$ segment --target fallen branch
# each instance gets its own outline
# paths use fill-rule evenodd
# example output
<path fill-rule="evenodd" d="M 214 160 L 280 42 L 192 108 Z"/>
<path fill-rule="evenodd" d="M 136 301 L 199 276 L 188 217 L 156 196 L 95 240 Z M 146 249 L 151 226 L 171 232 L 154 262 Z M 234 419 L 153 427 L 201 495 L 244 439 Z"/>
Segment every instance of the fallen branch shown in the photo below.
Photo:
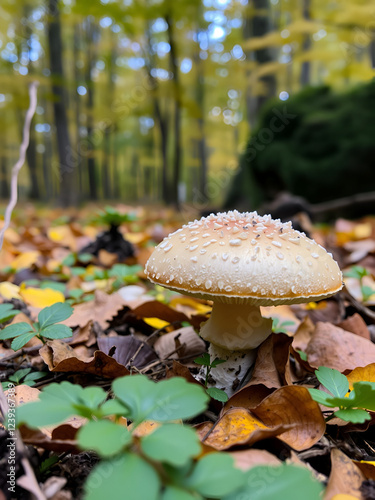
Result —
<path fill-rule="evenodd" d="M 13 210 L 17 202 L 18 196 L 18 174 L 25 161 L 27 149 L 29 145 L 30 133 L 30 128 L 31 122 L 36 110 L 37 104 L 37 90 L 38 82 L 32 82 L 29 87 L 29 92 L 30 102 L 29 107 L 26 113 L 23 130 L 23 137 L 19 152 L 19 159 L 12 168 L 11 183 L 11 191 L 10 200 L 6 208 L 4 220 L 4 225 L 0 232 L 0 250 L 2 249 L 5 231 L 9 227 Z"/>

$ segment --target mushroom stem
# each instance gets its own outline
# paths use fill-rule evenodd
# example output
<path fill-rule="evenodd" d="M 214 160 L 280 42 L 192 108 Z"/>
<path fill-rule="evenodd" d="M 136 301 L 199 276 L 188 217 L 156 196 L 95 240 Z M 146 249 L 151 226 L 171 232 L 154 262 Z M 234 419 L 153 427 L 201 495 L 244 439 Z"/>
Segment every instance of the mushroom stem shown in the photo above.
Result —
<path fill-rule="evenodd" d="M 272 319 L 262 318 L 259 306 L 255 306 L 244 303 L 238 304 L 219 302 L 214 302 L 210 318 L 201 328 L 200 335 L 206 340 L 211 342 L 209 349 L 211 362 L 216 358 L 226 361 L 211 369 L 211 379 L 208 384 L 224 390 L 230 397 L 255 361 L 256 355 L 256 348 L 272 333 Z M 198 375 L 199 380 L 205 377 L 205 367 L 202 367 Z"/>
<path fill-rule="evenodd" d="M 246 303 L 238 303 L 218 302 L 214 302 L 212 311 L 209 320 L 202 325 L 200 333 L 201 337 L 207 341 L 229 351 L 237 350 L 242 351 L 256 348 L 272 333 L 272 320 L 262 317 L 259 306 L 250 305 Z"/>

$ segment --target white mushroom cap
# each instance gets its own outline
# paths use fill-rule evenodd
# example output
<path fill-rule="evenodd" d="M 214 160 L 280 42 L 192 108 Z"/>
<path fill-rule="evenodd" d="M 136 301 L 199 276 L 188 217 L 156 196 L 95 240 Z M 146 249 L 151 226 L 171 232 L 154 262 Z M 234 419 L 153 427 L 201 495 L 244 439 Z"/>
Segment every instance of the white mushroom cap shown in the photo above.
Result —
<path fill-rule="evenodd" d="M 279 220 L 273 220 L 270 215 L 260 216 L 255 212 L 242 213 L 231 211 L 226 213 L 213 214 L 190 223 L 165 238 L 156 248 L 146 264 L 145 273 L 151 281 L 181 293 L 192 295 L 196 297 L 225 302 L 245 302 L 259 306 L 297 303 L 315 301 L 333 295 L 342 288 L 342 275 L 338 265 L 324 248 L 302 233 L 293 229 L 290 222 L 284 224 Z"/>

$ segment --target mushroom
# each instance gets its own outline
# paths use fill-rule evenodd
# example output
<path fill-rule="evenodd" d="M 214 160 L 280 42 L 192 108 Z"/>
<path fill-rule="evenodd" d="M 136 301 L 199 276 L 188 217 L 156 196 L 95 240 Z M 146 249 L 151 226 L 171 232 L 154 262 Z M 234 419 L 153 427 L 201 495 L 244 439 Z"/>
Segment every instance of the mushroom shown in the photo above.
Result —
<path fill-rule="evenodd" d="M 145 273 L 152 282 L 178 292 L 213 301 L 212 312 L 208 321 L 203 324 L 200 333 L 201 337 L 210 343 L 209 351 L 211 359 L 218 358 L 226 361 L 211 370 L 212 384 L 231 395 L 248 374 L 256 356 L 256 348 L 272 333 L 272 320 L 261 317 L 260 306 L 300 303 L 321 300 L 334 294 L 342 288 L 342 275 L 338 265 L 326 250 L 303 233 L 293 229 L 291 224 L 272 219 L 270 215 L 261 216 L 254 212 L 240 213 L 236 210 L 225 213 L 212 214 L 189 223 L 168 236 L 157 246 L 146 264 Z"/>

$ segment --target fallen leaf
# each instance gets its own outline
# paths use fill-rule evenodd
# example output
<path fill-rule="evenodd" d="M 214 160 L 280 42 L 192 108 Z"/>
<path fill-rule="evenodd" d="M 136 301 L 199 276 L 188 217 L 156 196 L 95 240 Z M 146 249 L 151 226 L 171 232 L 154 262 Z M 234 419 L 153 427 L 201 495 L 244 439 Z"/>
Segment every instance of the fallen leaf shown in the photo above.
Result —
<path fill-rule="evenodd" d="M 362 381 L 375 382 L 375 362 L 363 367 L 358 367 L 346 375 L 349 381 L 349 385 L 350 389 L 353 389 L 353 383 L 356 382 Z"/>
<path fill-rule="evenodd" d="M 32 445 L 51 451 L 59 453 L 78 453 L 81 451 L 78 447 L 75 438 L 78 429 L 68 424 L 64 424 L 57 427 L 53 430 L 51 436 L 38 429 L 31 429 L 24 425 L 19 426 L 23 442 L 26 444 Z"/>
<path fill-rule="evenodd" d="M 307 314 L 302 322 L 298 328 L 294 336 L 292 345 L 294 349 L 299 350 L 305 352 L 308 345 L 311 339 L 315 329 L 315 325 Z"/>
<path fill-rule="evenodd" d="M 51 371 L 62 361 L 68 358 L 77 356 L 74 350 L 71 346 L 59 339 L 53 339 L 55 340 L 47 341 L 39 351 L 39 353 Z"/>
<path fill-rule="evenodd" d="M 346 456 L 343 452 L 336 448 L 331 450 L 331 471 L 328 482 L 324 498 L 324 500 L 332 500 L 337 495 L 341 494 L 352 495 L 358 500 L 365 500 L 360 492 L 360 488 L 365 478 L 363 474 L 350 458 Z"/>
<path fill-rule="evenodd" d="M 375 481 L 375 461 L 359 461 L 353 460 L 353 462 L 361 471 L 367 480 L 368 479 Z"/>
<path fill-rule="evenodd" d="M 341 372 L 348 370 L 354 370 L 356 367 L 369 365 L 375 358 L 375 345 L 370 341 L 352 333 L 346 331 L 329 323 L 318 322 L 311 340 L 308 345 L 306 351 L 308 363 L 314 367 L 324 366 L 335 369 Z"/>
<path fill-rule="evenodd" d="M 48 229 L 47 233 L 50 240 L 56 243 L 62 244 L 62 246 L 68 247 L 73 252 L 77 252 L 77 244 L 76 239 L 69 225 L 59 225 L 61 226 L 56 226 Z"/>
<path fill-rule="evenodd" d="M 370 333 L 365 322 L 361 316 L 357 313 L 347 318 L 336 326 L 367 339 L 370 340 Z"/>
<path fill-rule="evenodd" d="M 274 389 L 267 388 L 267 387 L 261 384 L 259 385 L 254 385 L 246 387 L 235 393 L 229 398 L 228 402 L 224 405 L 223 411 L 226 411 L 231 408 L 236 407 L 241 407 L 246 408 L 250 410 L 254 408 L 260 404 L 265 398 L 274 392 Z"/>
<path fill-rule="evenodd" d="M 324 434 L 326 426 L 324 419 L 318 404 L 311 397 L 307 389 L 299 386 L 284 386 L 274 392 L 260 403 L 256 408 L 252 409 L 252 413 L 256 415 L 263 423 L 269 427 L 274 427 L 278 425 L 291 426 L 290 430 L 278 437 L 298 452 L 309 448 L 315 444 Z"/>
<path fill-rule="evenodd" d="M 276 456 L 269 452 L 265 450 L 257 449 L 250 449 L 248 450 L 234 451 L 229 453 L 234 459 L 236 468 L 246 471 L 250 469 L 255 466 L 262 465 L 280 465 L 281 461 Z"/>
<path fill-rule="evenodd" d="M 23 253 L 16 257 L 10 264 L 12 268 L 18 271 L 25 268 L 29 268 L 30 267 L 36 263 L 41 254 L 39 251 L 36 250 Z"/>
<path fill-rule="evenodd" d="M 39 308 L 43 308 L 54 304 L 58 302 L 65 302 L 65 298 L 63 293 L 59 291 L 49 288 L 40 289 L 31 287 L 27 288 L 20 287 L 20 294 L 22 298 L 28 305 Z"/>
<path fill-rule="evenodd" d="M 206 424 L 203 428 L 199 426 L 196 429 L 203 443 L 217 450 L 226 450 L 237 445 L 246 445 L 250 446 L 256 442 L 268 438 L 277 436 L 284 432 L 288 429 L 289 425 L 280 424 L 272 426 L 267 426 L 247 410 L 243 408 L 233 408 L 228 411 L 214 424 Z M 206 439 L 207 429 L 209 429 L 209 434 Z"/>
<path fill-rule="evenodd" d="M 189 322 L 189 318 L 183 313 L 179 312 L 168 306 L 158 301 L 147 301 L 136 308 L 131 312 L 135 315 L 141 318 L 158 318 L 168 323 L 181 322 Z"/>
<path fill-rule="evenodd" d="M 198 355 L 205 351 L 206 348 L 205 343 L 202 338 L 198 336 L 193 327 L 187 326 L 162 335 L 157 339 L 154 345 L 154 349 L 161 359 L 171 358 L 174 359 L 181 357 L 187 358 L 188 356 L 193 357 Z M 178 351 L 171 354 L 174 350 L 183 345 Z"/>
<path fill-rule="evenodd" d="M 54 372 L 75 372 L 86 373 L 105 378 L 113 379 L 125 375 L 129 375 L 129 372 L 126 367 L 120 364 L 113 358 L 100 351 L 95 351 L 93 360 L 87 361 L 83 361 L 75 357 L 70 357 L 57 364 L 51 371 Z"/>
<path fill-rule="evenodd" d="M 148 420 L 141 422 L 132 433 L 133 436 L 140 438 L 148 435 L 155 431 L 155 430 L 162 425 L 158 422 L 156 422 L 151 420 Z M 132 429 L 132 423 L 129 427 L 129 431 L 133 430 Z"/>
<path fill-rule="evenodd" d="M 13 298 L 22 299 L 20 293 L 19 295 L 20 287 L 10 282 L 6 281 L 1 283 L 0 284 L 0 294 L 4 299 L 9 300 Z"/>
<path fill-rule="evenodd" d="M 110 295 L 98 290 L 95 293 L 95 299 L 91 301 L 80 304 L 74 307 L 74 312 L 69 318 L 62 323 L 71 327 L 77 326 L 84 327 L 91 321 L 97 321 L 102 328 L 105 329 L 109 326 L 109 322 L 119 311 L 125 307 L 125 302 L 120 295 L 114 293 Z"/>
<path fill-rule="evenodd" d="M 135 337 L 130 335 L 126 336 L 121 336 L 117 335 L 115 336 L 107 336 L 99 337 L 97 340 L 100 350 L 107 354 L 115 347 L 112 358 L 122 365 L 127 366 L 131 361 L 131 365 L 139 369 L 141 369 L 147 366 L 154 361 L 159 359 L 152 348 L 149 345 Z"/>

